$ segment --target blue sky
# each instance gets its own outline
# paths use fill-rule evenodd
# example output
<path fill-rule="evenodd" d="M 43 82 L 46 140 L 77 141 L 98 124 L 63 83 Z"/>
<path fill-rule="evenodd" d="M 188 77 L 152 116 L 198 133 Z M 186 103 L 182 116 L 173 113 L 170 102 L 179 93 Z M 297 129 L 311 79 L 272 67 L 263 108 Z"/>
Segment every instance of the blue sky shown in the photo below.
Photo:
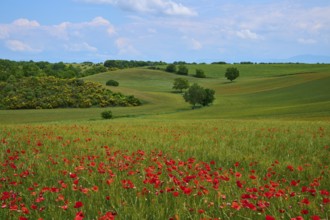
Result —
<path fill-rule="evenodd" d="M 292 57 L 299 59 L 306 59 L 311 62 L 330 62 L 330 0 L 178 0 L 58 0 L 54 1 L 38 0 L 2 0 L 0 4 L 0 59 L 21 60 L 79 62 L 87 61 L 100 62 L 111 59 L 166 61 L 210 62 L 217 61 L 235 62 L 246 61 L 260 62 L 285 61 Z"/>

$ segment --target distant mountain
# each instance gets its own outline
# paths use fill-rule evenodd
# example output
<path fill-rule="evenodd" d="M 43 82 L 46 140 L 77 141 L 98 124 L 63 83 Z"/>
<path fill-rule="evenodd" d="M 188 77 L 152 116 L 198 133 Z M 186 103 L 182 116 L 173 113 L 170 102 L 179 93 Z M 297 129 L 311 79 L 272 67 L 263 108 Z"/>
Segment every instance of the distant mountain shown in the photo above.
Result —
<path fill-rule="evenodd" d="M 204 63 L 210 63 L 215 62 L 224 61 L 228 63 L 239 63 L 243 61 L 248 61 L 258 63 L 305 63 L 309 64 L 318 63 L 325 63 L 330 64 L 330 56 L 314 55 L 310 55 L 307 54 L 303 55 L 299 55 L 288 58 L 283 59 L 273 58 L 262 58 L 264 59 L 252 58 L 250 59 L 246 58 L 242 60 L 232 59 L 226 59 L 224 58 L 216 60 L 212 59 L 203 59 L 196 61 L 200 63 L 206 62 Z"/>
<path fill-rule="evenodd" d="M 277 60 L 277 62 L 290 62 L 297 63 L 295 62 L 302 63 L 330 63 L 330 56 L 326 56 L 312 55 L 299 55 L 286 59 Z"/>

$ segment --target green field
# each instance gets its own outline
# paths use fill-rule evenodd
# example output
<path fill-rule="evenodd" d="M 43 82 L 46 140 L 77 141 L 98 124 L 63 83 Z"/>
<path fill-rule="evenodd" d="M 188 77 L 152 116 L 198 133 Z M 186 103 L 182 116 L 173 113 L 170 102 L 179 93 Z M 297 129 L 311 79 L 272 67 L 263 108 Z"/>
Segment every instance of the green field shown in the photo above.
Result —
<path fill-rule="evenodd" d="M 194 74 L 196 68 L 203 69 L 208 77 L 204 79 L 198 79 L 191 76 L 184 76 L 192 83 L 196 82 L 205 87 L 214 89 L 216 93 L 216 99 L 213 105 L 209 107 L 192 111 L 188 103 L 185 103 L 180 94 L 172 93 L 173 80 L 179 76 L 162 71 L 152 70 L 141 68 L 120 70 L 98 74 L 83 79 L 105 84 L 107 80 L 112 79 L 117 80 L 120 84 L 119 88 L 113 86 L 112 90 L 121 92 L 125 94 L 132 94 L 143 101 L 144 105 L 132 108 L 111 108 L 115 117 L 144 118 L 169 118 L 174 119 L 178 118 L 195 119 L 201 118 L 234 119 L 247 119 L 266 118 L 271 119 L 328 120 L 330 113 L 330 80 L 330 65 L 292 64 L 261 64 L 257 65 L 236 65 L 240 71 L 240 77 L 232 83 L 224 78 L 224 72 L 228 65 L 189 65 L 190 75 Z M 0 111 L 0 122 L 5 123 L 20 123 L 80 120 L 80 121 L 99 120 L 102 109 L 96 108 L 89 109 L 70 109 L 38 110 Z"/>
<path fill-rule="evenodd" d="M 185 76 L 191 83 L 196 82 L 202 86 L 216 90 L 216 101 L 210 106 L 193 110 L 178 93 L 172 91 L 173 80 L 179 75 L 142 68 L 126 69 L 89 76 L 83 80 L 104 83 L 110 79 L 116 80 L 121 84 L 111 89 L 128 95 L 132 94 L 144 102 L 142 106 L 109 108 L 116 118 L 110 120 L 101 119 L 102 108 L 33 110 L 0 110 L 0 219 L 72 219 L 76 220 L 97 219 L 227 219 L 271 220 L 276 219 L 330 219 L 330 65 L 278 64 L 260 65 L 237 65 L 241 76 L 231 83 L 223 77 L 228 65 L 189 65 L 191 75 L 197 67 L 203 69 L 208 77 L 204 79 Z"/>

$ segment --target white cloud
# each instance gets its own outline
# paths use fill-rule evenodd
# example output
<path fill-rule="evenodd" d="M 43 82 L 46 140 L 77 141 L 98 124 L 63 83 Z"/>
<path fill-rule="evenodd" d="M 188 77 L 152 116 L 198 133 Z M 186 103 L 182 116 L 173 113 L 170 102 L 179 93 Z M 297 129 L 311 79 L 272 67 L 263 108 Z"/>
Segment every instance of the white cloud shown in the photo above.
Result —
<path fill-rule="evenodd" d="M 34 21 L 27 20 L 29 19 L 21 18 L 16 20 L 12 23 L 14 26 L 27 27 L 38 27 L 41 25 L 38 22 L 33 20 Z"/>
<path fill-rule="evenodd" d="M 66 39 L 71 35 L 79 36 L 80 33 L 84 31 L 88 28 L 94 29 L 97 28 L 104 28 L 105 32 L 110 36 L 116 34 L 116 30 L 114 26 L 106 19 L 102 17 L 97 17 L 92 20 L 87 22 L 76 23 L 66 22 L 62 22 L 61 24 L 53 26 L 54 27 L 48 27 L 48 28 L 52 35 L 56 36 L 60 38 Z"/>
<path fill-rule="evenodd" d="M 7 40 L 5 43 L 7 48 L 13 51 L 18 52 L 40 52 L 41 50 L 39 49 L 33 48 L 29 45 L 28 44 L 18 40 Z"/>
<path fill-rule="evenodd" d="M 97 26 L 106 26 L 110 25 L 110 22 L 102 17 L 99 16 L 99 17 L 94 18 L 91 22 L 87 22 L 88 25 Z"/>
<path fill-rule="evenodd" d="M 115 41 L 115 45 L 117 46 L 120 55 L 126 55 L 124 54 L 131 55 L 135 55 L 139 54 L 139 53 L 130 42 L 127 38 L 119 38 Z"/>
<path fill-rule="evenodd" d="M 90 3 L 101 4 L 111 4 L 117 6 L 122 9 L 125 10 L 145 13 L 160 14 L 170 15 L 189 16 L 193 16 L 197 15 L 197 12 L 181 4 L 182 3 L 177 3 L 170 0 L 82 0 L 82 1 Z"/>
<path fill-rule="evenodd" d="M 21 53 L 26 52 L 33 52 L 35 53 L 45 51 L 53 53 L 62 53 L 62 51 L 79 52 L 91 52 L 95 54 L 99 52 L 103 53 L 111 47 L 106 41 L 114 41 L 113 36 L 117 34 L 115 27 L 110 22 L 110 21 L 102 17 L 96 17 L 90 21 L 73 23 L 74 22 L 63 22 L 59 24 L 51 25 L 42 25 L 37 22 L 22 18 L 7 24 L 0 24 L 0 43 L 3 42 L 4 47 L 12 51 Z M 111 48 L 115 48 L 113 44 Z"/>
<path fill-rule="evenodd" d="M 74 43 L 69 45 L 65 45 L 63 46 L 67 49 L 66 50 L 74 52 L 79 52 L 84 51 L 95 52 L 99 50 L 97 48 L 92 46 L 85 42 L 81 43 Z"/>
<path fill-rule="evenodd" d="M 248 29 L 243 29 L 245 30 L 238 31 L 236 32 L 237 36 L 243 39 L 249 39 L 254 40 L 261 39 L 261 37 L 257 34 L 253 32 Z"/>

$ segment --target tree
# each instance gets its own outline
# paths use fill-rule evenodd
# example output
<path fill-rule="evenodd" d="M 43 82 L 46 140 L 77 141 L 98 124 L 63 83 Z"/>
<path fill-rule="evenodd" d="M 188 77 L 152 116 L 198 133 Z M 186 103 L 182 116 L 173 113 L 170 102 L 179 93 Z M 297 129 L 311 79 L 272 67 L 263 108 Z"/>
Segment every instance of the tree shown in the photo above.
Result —
<path fill-rule="evenodd" d="M 200 78 L 206 78 L 206 76 L 203 70 L 201 69 L 196 69 L 196 72 L 195 77 Z"/>
<path fill-rule="evenodd" d="M 193 109 L 195 108 L 197 104 L 199 104 L 203 106 L 206 106 L 213 102 L 215 98 L 214 97 L 215 91 L 210 89 L 205 89 L 197 84 L 195 83 L 184 93 L 183 98 L 184 98 L 186 102 L 188 102 L 193 105 Z"/>
<path fill-rule="evenodd" d="M 203 99 L 201 104 L 204 106 L 208 106 L 209 104 L 213 103 L 213 102 L 215 99 L 214 94 L 215 96 L 215 91 L 211 89 L 205 89 L 205 95 L 204 99 Z"/>
<path fill-rule="evenodd" d="M 112 81 L 111 79 L 107 81 L 106 84 L 108 86 L 116 86 L 114 87 L 119 86 L 119 83 L 117 81 L 113 80 Z"/>
<path fill-rule="evenodd" d="M 166 71 L 168 72 L 175 73 L 176 71 L 176 65 L 174 64 L 170 64 L 166 67 Z"/>
<path fill-rule="evenodd" d="M 176 78 L 175 80 L 174 78 L 173 89 L 178 90 L 179 90 L 179 91 L 181 94 L 184 89 L 188 89 L 189 87 L 189 83 L 187 79 L 180 78 Z"/>
<path fill-rule="evenodd" d="M 188 69 L 185 65 L 179 65 L 178 69 L 177 74 L 182 75 L 188 75 L 189 70 Z"/>
<path fill-rule="evenodd" d="M 239 71 L 238 69 L 234 67 L 229 67 L 231 68 L 227 68 L 225 75 L 226 78 L 231 81 L 235 80 L 238 76 L 239 78 Z"/>
<path fill-rule="evenodd" d="M 111 119 L 113 116 L 112 112 L 109 110 L 105 111 L 104 110 L 101 114 L 102 118 L 105 119 Z"/>

